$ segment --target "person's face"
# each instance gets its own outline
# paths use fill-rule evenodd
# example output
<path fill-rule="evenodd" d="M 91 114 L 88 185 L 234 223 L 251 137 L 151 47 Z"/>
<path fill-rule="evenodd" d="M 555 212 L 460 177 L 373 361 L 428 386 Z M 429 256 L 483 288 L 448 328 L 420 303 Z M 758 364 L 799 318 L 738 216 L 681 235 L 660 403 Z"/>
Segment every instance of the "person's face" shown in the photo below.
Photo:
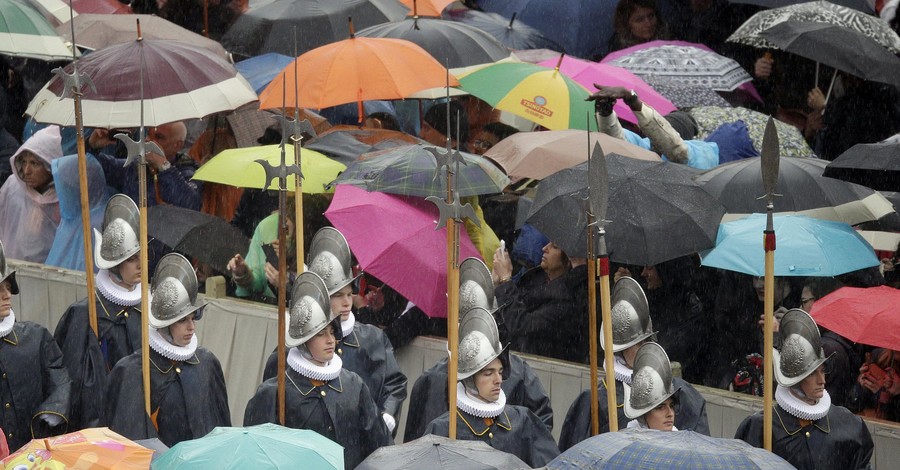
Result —
<path fill-rule="evenodd" d="M 540 266 L 547 274 L 558 273 L 565 270 L 566 268 L 564 261 L 563 251 L 556 245 L 552 242 L 548 242 L 542 249 L 543 253 Z"/>
<path fill-rule="evenodd" d="M 765 277 L 753 277 L 753 288 L 755 291 L 760 302 L 764 301 L 765 297 Z M 784 285 L 781 279 L 776 277 L 774 280 L 774 300 L 776 305 L 779 304 L 784 297 Z"/>
<path fill-rule="evenodd" d="M 126 288 L 131 288 L 140 283 L 141 279 L 141 270 L 139 253 L 136 253 L 118 265 L 118 272 Z"/>
<path fill-rule="evenodd" d="M 801 308 L 807 312 L 811 312 L 811 309 L 816 299 L 809 288 L 810 287 L 804 287 L 801 293 Z"/>
<path fill-rule="evenodd" d="M 644 415 L 647 426 L 651 429 L 662 431 L 672 431 L 674 426 L 675 410 L 674 400 L 670 397 L 662 403 Z"/>
<path fill-rule="evenodd" d="M 482 131 L 477 134 L 475 139 L 472 143 L 472 153 L 482 155 L 499 142 L 499 138 L 490 132 Z"/>
<path fill-rule="evenodd" d="M 191 313 L 173 324 L 169 326 L 169 332 L 172 337 L 174 344 L 181 347 L 187 346 L 190 342 L 194 335 L 195 327 L 195 313 Z"/>
<path fill-rule="evenodd" d="M 30 189 L 37 190 L 46 186 L 52 178 L 52 174 L 47 168 L 42 160 L 31 152 L 25 150 L 17 159 L 21 164 L 23 180 Z"/>
<path fill-rule="evenodd" d="M 628 23 L 631 34 L 639 40 L 648 41 L 654 38 L 656 34 L 657 22 L 657 18 L 653 9 L 639 6 L 634 9 L 629 17 Z"/>
<path fill-rule="evenodd" d="M 344 287 L 330 296 L 331 311 L 336 314 L 341 314 L 341 321 L 346 321 L 349 317 L 353 304 L 353 300 L 352 287 L 349 285 Z"/>
<path fill-rule="evenodd" d="M 501 391 L 503 366 L 499 358 L 496 358 L 475 375 L 475 383 L 479 397 L 487 402 L 495 402 L 499 399 Z"/>
<path fill-rule="evenodd" d="M 6 318 L 10 314 L 11 310 L 11 302 L 12 294 L 11 290 L 12 288 L 10 280 L 4 280 L 0 285 L 0 319 Z"/>
<path fill-rule="evenodd" d="M 645 266 L 641 273 L 641 277 L 645 280 L 646 284 L 648 290 L 654 290 L 662 287 L 662 282 L 658 272 L 655 266 Z"/>
<path fill-rule="evenodd" d="M 422 120 L 420 131 L 420 137 L 431 144 L 437 146 L 442 147 L 446 145 L 447 137 L 426 122 Z"/>
<path fill-rule="evenodd" d="M 332 324 L 330 324 L 306 342 L 307 349 L 311 356 L 313 361 L 319 365 L 324 365 L 333 359 L 336 342 Z"/>
<path fill-rule="evenodd" d="M 819 401 L 824 395 L 826 381 L 825 378 L 825 365 L 823 364 L 818 367 L 815 371 L 801 381 L 799 386 L 808 400 Z"/>
<path fill-rule="evenodd" d="M 165 154 L 165 157 L 170 160 L 174 158 L 178 151 L 180 151 L 185 142 L 177 134 L 176 125 L 163 125 L 150 129 L 147 140 L 156 143 Z"/>

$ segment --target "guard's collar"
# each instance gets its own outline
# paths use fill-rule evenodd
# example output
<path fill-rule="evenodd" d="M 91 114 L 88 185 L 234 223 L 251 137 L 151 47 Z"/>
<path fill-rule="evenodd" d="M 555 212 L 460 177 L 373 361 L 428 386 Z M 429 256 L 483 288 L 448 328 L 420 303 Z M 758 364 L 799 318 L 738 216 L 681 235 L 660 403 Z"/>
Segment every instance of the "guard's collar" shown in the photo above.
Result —
<path fill-rule="evenodd" d="M 141 287 L 140 283 L 135 285 L 133 289 L 129 291 L 114 283 L 110 276 L 109 270 L 102 269 L 96 274 L 95 279 L 97 283 L 97 288 L 104 297 L 110 301 L 118 305 L 128 307 L 135 306 L 141 302 Z"/>
<path fill-rule="evenodd" d="M 830 396 L 826 390 L 822 398 L 814 405 L 810 405 L 792 394 L 788 387 L 777 385 L 775 396 L 776 401 L 782 409 L 789 414 L 797 418 L 812 421 L 816 421 L 826 416 L 831 406 L 831 401 Z"/>
<path fill-rule="evenodd" d="M 628 422 L 626 427 L 627 429 L 650 430 L 650 428 L 644 424 L 641 420 L 635 419 Z M 677 427 L 673 426 L 672 431 L 678 431 Z"/>
<path fill-rule="evenodd" d="M 10 309 L 9 315 L 3 319 L 0 323 L 0 338 L 6 337 L 13 329 L 15 322 L 15 317 L 14 310 Z"/>
<path fill-rule="evenodd" d="M 620 355 L 616 355 L 614 363 L 614 375 L 616 380 L 625 384 L 631 384 L 632 379 L 633 369 L 627 366 L 624 359 Z"/>
<path fill-rule="evenodd" d="M 350 335 L 353 331 L 355 324 L 355 316 L 353 312 L 350 312 L 347 320 L 341 320 L 342 337 L 346 337 Z"/>
<path fill-rule="evenodd" d="M 163 337 L 161 333 L 155 328 L 149 328 L 149 344 L 152 349 L 165 358 L 174 361 L 186 361 L 194 356 L 199 343 L 197 334 L 194 334 L 187 346 L 178 346 L 171 343 Z"/>
<path fill-rule="evenodd" d="M 501 389 L 499 399 L 494 402 L 486 402 L 479 398 L 473 396 L 468 393 L 462 383 L 457 383 L 457 406 L 461 411 L 480 418 L 494 418 L 504 411 L 506 403 L 506 397 L 505 392 Z"/>
<path fill-rule="evenodd" d="M 291 348 L 287 357 L 287 365 L 296 372 L 303 376 L 314 380 L 329 381 L 336 379 L 340 374 L 342 367 L 342 360 L 338 355 L 334 355 L 331 361 L 324 366 L 320 366 L 315 364 L 304 356 L 297 348 Z"/>

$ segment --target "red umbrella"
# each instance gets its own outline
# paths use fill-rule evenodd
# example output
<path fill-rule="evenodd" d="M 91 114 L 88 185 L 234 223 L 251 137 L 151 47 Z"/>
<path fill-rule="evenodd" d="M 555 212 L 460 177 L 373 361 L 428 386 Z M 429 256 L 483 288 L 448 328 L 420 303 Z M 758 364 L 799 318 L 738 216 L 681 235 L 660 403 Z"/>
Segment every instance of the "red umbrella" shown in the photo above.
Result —
<path fill-rule="evenodd" d="M 897 350 L 900 349 L 900 290 L 885 286 L 869 288 L 842 287 L 815 302 L 810 313 L 817 324 L 858 343 Z"/>

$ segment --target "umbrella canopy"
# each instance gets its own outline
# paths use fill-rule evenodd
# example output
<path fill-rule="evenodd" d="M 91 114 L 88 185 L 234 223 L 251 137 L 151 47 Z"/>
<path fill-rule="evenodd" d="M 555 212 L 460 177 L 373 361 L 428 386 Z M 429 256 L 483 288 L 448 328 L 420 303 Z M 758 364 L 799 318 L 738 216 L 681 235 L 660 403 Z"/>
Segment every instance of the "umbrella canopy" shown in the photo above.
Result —
<path fill-rule="evenodd" d="M 241 231 L 219 217 L 172 205 L 156 205 L 148 208 L 148 236 L 156 239 L 174 250 L 195 258 L 220 272 L 227 272 L 227 263 L 236 253 L 247 254 L 250 241 Z"/>
<path fill-rule="evenodd" d="M 729 0 L 733 3 L 747 4 L 754 5 L 771 9 L 784 7 L 801 3 L 805 3 L 806 0 Z M 828 0 L 832 3 L 850 8 L 869 14 L 876 14 L 872 5 L 866 0 Z"/>
<path fill-rule="evenodd" d="M 219 183 L 244 188 L 265 189 L 267 181 L 265 169 L 256 160 L 265 160 L 275 167 L 281 164 L 281 145 L 262 146 L 224 150 L 199 168 L 192 179 Z M 309 194 L 325 193 L 325 186 L 335 178 L 346 166 L 312 150 L 304 148 L 301 151 L 302 192 Z M 285 161 L 289 164 L 294 161 L 294 149 L 292 145 L 285 145 Z M 287 177 L 287 187 L 290 191 L 294 186 L 294 175 Z"/>
<path fill-rule="evenodd" d="M 442 172 L 437 171 L 437 160 L 432 152 L 445 150 L 429 145 L 416 144 L 392 148 L 362 155 L 358 160 L 347 167 L 332 184 L 349 184 L 369 190 L 401 195 L 425 197 L 432 196 L 445 197 L 447 193 L 446 180 Z M 454 176 L 456 187 L 453 191 L 462 197 L 498 193 L 509 184 L 509 180 L 503 172 L 489 160 L 481 156 L 460 151 L 463 160 Z"/>
<path fill-rule="evenodd" d="M 878 219 L 894 212 L 892 204 L 878 192 L 863 186 L 822 176 L 828 162 L 817 159 L 784 157 L 780 159 L 778 181 L 774 192 L 782 196 L 775 199 L 775 208 L 780 213 L 798 213 L 820 219 L 838 221 L 853 225 Z M 702 188 L 717 199 L 728 210 L 724 222 L 739 219 L 753 213 L 764 213 L 766 209 L 766 200 L 755 197 L 761 195 L 763 186 L 760 157 L 752 157 L 720 165 L 697 176 L 695 180 Z"/>
<path fill-rule="evenodd" d="M 761 48 L 778 48 L 777 44 L 768 41 L 760 34 L 776 24 L 790 20 L 804 22 L 826 23 L 843 26 L 854 30 L 872 39 L 894 53 L 900 53 L 900 38 L 888 25 L 885 21 L 875 16 L 870 15 L 826 1 L 817 1 L 804 3 L 758 12 L 737 29 L 727 40 Z"/>
<path fill-rule="evenodd" d="M 174 40 L 144 39 L 110 46 L 87 55 L 77 61 L 78 72 L 89 76 L 96 87 L 96 92 L 87 86 L 83 91 L 82 104 L 85 127 L 115 128 L 124 127 L 156 126 L 180 120 L 203 117 L 213 113 L 234 109 L 256 99 L 256 95 L 242 76 L 225 60 L 196 45 Z M 59 76 L 55 76 L 38 93 L 25 111 L 38 122 L 66 126 L 74 126 L 75 118 L 73 98 L 58 99 L 63 96 L 64 85 Z M 73 73 L 74 64 L 65 66 L 65 73 Z M 143 120 L 140 115 L 142 96 L 144 113 Z"/>
<path fill-rule="evenodd" d="M 719 91 L 731 91 L 752 80 L 751 76 L 734 60 L 710 51 L 689 45 L 666 44 L 642 49 L 618 57 L 605 63 L 625 68 L 643 78 L 651 77 L 664 79 L 685 86 L 697 86 L 710 88 Z"/>
<path fill-rule="evenodd" d="M 585 131 L 569 130 L 556 131 L 520 132 L 512 135 L 501 141 L 486 152 L 484 156 L 499 164 L 510 177 L 521 178 L 543 179 L 561 170 L 586 162 L 588 158 L 588 149 L 599 143 L 605 151 L 636 159 L 657 162 L 661 161 L 660 157 L 655 153 L 632 144 L 623 140 L 614 138 L 600 132 L 591 132 L 587 137 Z"/>
<path fill-rule="evenodd" d="M 453 3 L 454 0 L 397 0 L 410 10 L 408 16 L 440 17 L 443 11 L 449 4 Z"/>
<path fill-rule="evenodd" d="M 101 470 L 144 470 L 149 468 L 153 451 L 142 446 L 106 428 L 90 428 L 75 432 L 43 439 L 35 439 L 0 461 L 7 468 L 45 468 L 49 469 L 62 468 L 83 468 L 86 464 L 89 468 Z M 90 456 L 90 461 L 84 461 L 85 456 Z"/>
<path fill-rule="evenodd" d="M 606 238 L 610 261 L 638 265 L 654 265 L 714 246 L 717 228 L 725 209 L 691 180 L 696 171 L 685 166 L 668 162 L 647 162 L 609 153 L 607 157 L 609 206 L 607 215 Z M 585 257 L 587 248 L 585 202 L 588 198 L 588 162 L 553 174 L 540 182 L 527 220 L 570 256 Z"/>
<path fill-rule="evenodd" d="M 564 452 L 548 464 L 547 468 L 553 470 L 641 468 L 668 469 L 763 469 L 770 470 L 795 468 L 780 457 L 763 449 L 754 447 L 741 440 L 710 437 L 690 431 L 666 432 L 656 431 L 626 430 L 621 432 L 600 434 L 585 440 Z"/>
<path fill-rule="evenodd" d="M 225 116 L 234 136 L 238 148 L 260 146 L 259 140 L 269 128 L 281 128 L 276 123 L 275 116 L 281 114 L 258 109 L 258 103 L 250 103 L 239 108 Z M 306 109 L 300 109 L 299 120 L 309 120 L 316 133 L 324 132 L 332 127 L 324 117 Z M 288 109 L 289 116 L 293 118 L 294 109 Z"/>
<path fill-rule="evenodd" d="M 690 108 L 704 106 L 713 106 L 726 108 L 731 107 L 731 104 L 715 91 L 707 87 L 695 86 L 686 86 L 667 79 L 662 79 L 654 77 L 648 77 L 646 83 L 653 88 L 656 92 L 664 97 L 672 103 L 676 108 Z"/>
<path fill-rule="evenodd" d="M 401 20 L 409 10 L 395 0 L 282 0 L 261 3 L 240 15 L 232 26 L 223 36 L 221 42 L 228 51 L 243 57 L 251 57 L 270 52 L 276 52 L 284 55 L 295 56 L 324 45 L 350 37 L 346 19 L 351 18 L 358 29 L 387 22 Z"/>
<path fill-rule="evenodd" d="M 500 110 L 507 111 L 552 130 L 575 129 L 585 129 L 589 122 L 591 129 L 596 130 L 596 123 L 593 117 L 594 109 L 592 102 L 586 101 L 590 94 L 587 89 L 558 70 L 527 63 L 515 62 L 506 62 L 489 65 L 460 77 L 460 84 L 462 89 L 483 100 Z"/>
<path fill-rule="evenodd" d="M 270 82 L 288 65 L 295 59 L 289 56 L 276 53 L 267 53 L 262 55 L 250 58 L 236 63 L 235 67 L 247 80 L 256 92 L 261 93 Z"/>
<path fill-rule="evenodd" d="M 425 18 L 411 17 L 398 22 L 386 23 L 369 27 L 358 32 L 358 37 L 404 39 L 420 46 L 440 63 L 450 68 L 463 67 L 486 63 L 492 63 L 509 56 L 511 52 L 493 37 L 480 29 L 461 23 L 435 18 Z"/>
<path fill-rule="evenodd" d="M 493 37 L 506 47 L 512 50 L 545 49 L 562 52 L 563 47 L 547 37 L 540 31 L 516 19 L 515 12 L 510 19 L 495 13 L 467 9 L 454 11 L 444 15 L 447 19 L 460 22 L 480 29 Z"/>
<path fill-rule="evenodd" d="M 274 424 L 267 423 L 248 427 L 217 427 L 203 438 L 180 442 L 174 446 L 153 463 L 153 470 L 222 470 L 260 468 L 296 468 L 301 461 L 303 469 L 318 470 L 340 470 L 344 468 L 343 447 L 313 431 L 288 428 Z"/>
<path fill-rule="evenodd" d="M 379 448 L 355 468 L 359 470 L 399 470 L 423 468 L 434 469 L 498 470 L 512 470 L 530 468 L 527 464 L 514 455 L 497 450 L 480 441 L 454 440 L 432 434 L 428 434 L 415 440 L 398 445 Z"/>
<path fill-rule="evenodd" d="M 36 9 L 20 0 L 0 0 L 0 54 L 26 58 L 32 58 L 49 61 L 56 60 L 72 60 L 72 52 L 45 17 Z"/>
<path fill-rule="evenodd" d="M 856 144 L 826 166 L 824 175 L 830 177 L 865 185 L 874 189 L 884 191 L 900 191 L 900 142 L 887 142 L 871 144 Z"/>
<path fill-rule="evenodd" d="M 701 140 L 705 138 L 723 124 L 742 120 L 746 125 L 755 149 L 761 149 L 764 132 L 769 116 L 756 111 L 741 107 L 727 108 L 711 106 L 694 107 L 689 112 L 698 124 L 699 131 L 696 139 Z M 796 127 L 778 120 L 774 120 L 779 138 L 781 157 L 811 157 L 815 155 L 801 133 Z"/>
<path fill-rule="evenodd" d="M 900 290 L 887 286 L 880 286 L 869 288 L 843 287 L 815 301 L 810 313 L 817 324 L 857 343 L 896 350 L 900 349 Z"/>
<path fill-rule="evenodd" d="M 117 0 L 71 0 L 72 7 L 78 14 L 108 14 L 125 15 L 132 14 L 132 10 L 129 5 L 121 3 Z"/>
<path fill-rule="evenodd" d="M 320 134 L 309 142 L 304 148 L 318 151 L 346 165 L 350 165 L 362 155 L 368 153 L 411 144 L 427 144 L 423 140 L 409 134 L 394 130 L 359 127 L 346 125 L 338 125 Z"/>
<path fill-rule="evenodd" d="M 803 276 L 830 277 L 878 265 L 879 261 L 875 255 L 872 247 L 851 227 L 845 223 L 816 219 L 801 215 L 775 215 L 774 228 L 777 239 L 774 272 L 775 276 Z M 764 265 L 763 232 L 766 226 L 766 214 L 752 214 L 746 218 L 722 224 L 718 232 L 715 248 L 701 254 L 702 265 L 757 276 L 764 276 Z"/>
<path fill-rule="evenodd" d="M 370 273 L 390 286 L 431 317 L 447 318 L 447 303 L 446 292 L 443 286 L 447 286 L 447 227 L 435 231 L 435 224 L 439 217 L 438 210 L 435 205 L 420 198 L 369 192 L 351 185 L 339 185 L 325 216 L 343 234 L 364 271 Z M 465 231 L 460 230 L 460 259 L 471 257 L 482 258 Z"/>

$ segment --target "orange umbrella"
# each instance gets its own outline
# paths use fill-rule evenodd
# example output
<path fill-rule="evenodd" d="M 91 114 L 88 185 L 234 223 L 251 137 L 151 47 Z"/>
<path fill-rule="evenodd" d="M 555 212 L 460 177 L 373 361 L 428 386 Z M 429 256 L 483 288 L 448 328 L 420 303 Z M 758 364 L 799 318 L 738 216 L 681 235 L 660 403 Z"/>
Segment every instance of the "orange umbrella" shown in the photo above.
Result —
<path fill-rule="evenodd" d="M 410 11 L 407 16 L 438 17 L 441 17 L 444 9 L 456 0 L 398 0 L 404 5 L 410 9 Z"/>
<path fill-rule="evenodd" d="M 106 428 L 92 428 L 44 439 L 34 439 L 17 451 L 0 461 L 7 468 L 17 468 L 21 464 L 23 468 L 62 469 L 82 468 L 127 470 L 149 468 L 153 451 L 142 446 Z"/>

